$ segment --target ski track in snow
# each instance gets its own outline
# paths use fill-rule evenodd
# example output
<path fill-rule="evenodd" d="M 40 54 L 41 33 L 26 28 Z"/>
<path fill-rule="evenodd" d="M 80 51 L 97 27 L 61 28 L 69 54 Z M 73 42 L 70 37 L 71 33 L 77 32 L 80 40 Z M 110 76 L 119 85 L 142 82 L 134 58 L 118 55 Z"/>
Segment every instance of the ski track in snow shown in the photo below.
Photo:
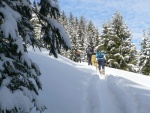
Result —
<path fill-rule="evenodd" d="M 149 109 L 150 111 L 149 105 L 145 104 L 149 101 L 150 101 L 149 95 L 150 91 L 148 88 L 144 88 L 140 85 L 124 78 L 123 77 L 115 76 L 111 74 L 107 74 L 104 76 L 100 76 L 98 73 L 91 76 L 94 76 L 90 79 L 89 84 L 87 91 L 88 95 L 87 107 L 88 109 L 83 113 L 110 113 L 111 110 L 111 113 L 147 113 L 147 109 Z M 142 101 L 142 98 L 146 98 L 147 100 Z M 109 73 L 111 73 L 110 71 Z M 138 88 L 140 89 L 137 89 Z M 88 111 L 90 112 L 87 112 Z"/>
<path fill-rule="evenodd" d="M 119 107 L 119 103 L 120 104 L 109 89 L 108 89 L 106 80 L 104 79 L 100 79 L 100 81 L 98 83 L 98 92 L 100 100 L 100 106 L 101 110 L 100 110 L 101 112 L 99 113 L 110 113 L 111 110 L 111 113 L 124 113 L 124 111 Z"/>
<path fill-rule="evenodd" d="M 85 112 L 86 113 L 110 113 L 111 110 L 111 113 L 125 113 L 125 110 L 124 112 L 120 106 L 119 107 L 120 103 L 115 98 L 110 90 L 108 89 L 106 79 L 103 77 L 98 77 L 100 76 L 96 74 L 94 75 L 93 76 L 89 82 L 89 86 L 87 90 L 88 90 L 87 93 L 87 99 L 88 97 L 87 104 L 87 108 Z"/>
<path fill-rule="evenodd" d="M 92 78 L 89 81 L 89 85 L 87 89 L 87 101 L 85 113 L 110 113 L 111 110 L 111 113 L 138 113 L 140 112 L 130 109 L 131 106 L 138 108 L 136 102 L 134 95 L 127 94 L 129 93 L 123 90 L 125 89 L 118 87 L 117 84 L 120 81 L 124 81 L 124 79 L 122 78 L 118 78 L 115 82 L 117 83 L 109 83 L 107 76 L 109 76 L 114 77 L 112 76 L 107 74 L 102 76 L 98 74 L 94 74 Z M 121 98 L 124 97 L 119 95 L 123 95 L 127 97 L 125 98 Z M 130 100 L 130 103 L 127 105 L 128 102 L 126 101 Z M 112 88 L 112 85 L 116 86 Z M 117 90 L 118 88 L 119 90 L 119 91 Z"/>

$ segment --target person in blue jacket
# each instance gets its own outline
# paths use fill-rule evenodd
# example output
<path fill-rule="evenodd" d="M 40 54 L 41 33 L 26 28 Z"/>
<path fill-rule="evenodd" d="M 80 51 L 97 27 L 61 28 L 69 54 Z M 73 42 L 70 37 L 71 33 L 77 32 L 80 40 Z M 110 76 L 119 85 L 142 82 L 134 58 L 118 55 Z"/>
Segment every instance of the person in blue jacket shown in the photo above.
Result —
<path fill-rule="evenodd" d="M 103 52 L 99 50 L 98 52 L 97 50 L 96 57 L 98 64 L 98 66 L 100 74 L 105 74 L 105 66 L 104 68 L 105 64 L 105 58 L 106 60 L 105 56 L 104 52 Z"/>

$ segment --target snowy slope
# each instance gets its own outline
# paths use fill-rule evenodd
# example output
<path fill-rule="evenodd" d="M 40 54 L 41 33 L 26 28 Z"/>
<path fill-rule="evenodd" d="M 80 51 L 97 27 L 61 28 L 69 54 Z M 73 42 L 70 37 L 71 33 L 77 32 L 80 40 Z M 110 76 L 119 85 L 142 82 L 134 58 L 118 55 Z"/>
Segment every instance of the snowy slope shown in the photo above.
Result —
<path fill-rule="evenodd" d="M 150 77 L 142 75 L 124 71 L 110 68 L 106 68 L 106 72 L 107 76 L 103 77 L 99 76 L 97 71 L 95 67 L 86 65 L 88 63 L 76 63 L 59 55 L 59 59 L 54 58 L 51 56 L 49 56 L 47 51 L 43 49 L 40 53 L 37 49 L 35 53 L 32 49 L 30 49 L 28 54 L 31 59 L 38 64 L 42 72 L 41 81 L 43 85 L 43 90 L 39 92 L 39 97 L 42 102 L 46 105 L 48 109 L 43 113 L 150 113 L 150 104 L 149 106 L 150 99 Z M 32 113 L 37 113 L 33 108 Z"/>

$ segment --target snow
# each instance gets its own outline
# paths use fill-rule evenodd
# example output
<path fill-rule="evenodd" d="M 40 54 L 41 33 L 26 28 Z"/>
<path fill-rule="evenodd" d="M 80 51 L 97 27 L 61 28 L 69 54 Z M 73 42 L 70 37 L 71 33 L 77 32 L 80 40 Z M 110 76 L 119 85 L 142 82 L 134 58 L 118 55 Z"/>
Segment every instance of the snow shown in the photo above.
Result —
<path fill-rule="evenodd" d="M 2 61 L 0 61 L 0 64 L 1 66 L 0 66 L 0 69 L 3 71 L 4 69 L 3 65 L 5 63 L 6 66 L 8 66 L 8 64 L 12 66 L 14 70 L 15 68 L 12 62 L 13 62 L 13 60 L 5 56 L 3 53 L 0 54 Z M 6 62 L 8 62 L 6 63 Z M 7 64 L 7 63 L 9 63 Z"/>
<path fill-rule="evenodd" d="M 0 105 L 3 109 L 7 110 L 12 109 L 16 106 L 20 106 L 22 107 L 21 110 L 25 112 L 29 112 L 29 110 L 33 107 L 30 100 L 21 93 L 23 92 L 18 90 L 13 92 L 13 93 L 7 88 L 5 87 L 7 86 L 4 86 L 0 88 Z M 3 112 L 6 113 L 6 111 Z"/>
<path fill-rule="evenodd" d="M 108 42 L 108 46 L 112 46 L 111 45 L 115 44 L 115 42 L 111 40 Z"/>
<path fill-rule="evenodd" d="M 28 0 L 22 0 L 23 5 L 29 7 L 31 10 L 32 6 L 31 8 L 31 3 L 28 2 Z"/>
<path fill-rule="evenodd" d="M 43 90 L 39 92 L 39 99 L 48 107 L 43 113 L 149 113 L 150 109 L 150 104 L 149 106 L 150 98 L 150 77 L 143 75 L 111 68 L 106 67 L 106 76 L 99 76 L 98 71 L 95 67 L 86 65 L 88 64 L 83 62 L 81 63 L 76 63 L 64 57 L 59 55 L 59 58 L 57 59 L 52 56 L 48 56 L 49 52 L 44 49 L 43 48 L 41 53 L 39 50 L 33 51 L 30 47 L 28 55 L 31 59 L 38 64 L 42 74 L 41 81 L 43 86 Z M 31 113 L 38 113 L 34 108 Z"/>
<path fill-rule="evenodd" d="M 51 0 L 47 0 L 47 1 L 51 6 L 56 8 L 59 9 L 59 5 L 53 1 Z"/>
<path fill-rule="evenodd" d="M 19 21 L 21 18 L 21 16 L 19 15 L 20 14 L 14 11 L 4 2 L 2 3 L 4 4 L 6 8 L 1 7 L 0 9 L 0 13 L 1 12 L 4 14 L 5 20 L 1 26 L 1 31 L 3 31 L 4 35 L 4 37 L 7 37 L 8 39 L 9 35 L 14 39 L 17 39 L 18 37 L 18 33 L 15 32 L 18 31 L 17 22 L 15 21 Z"/>
<path fill-rule="evenodd" d="M 68 35 L 63 28 L 63 26 L 58 22 L 54 19 L 52 19 L 54 18 L 50 19 L 50 23 L 53 24 L 51 25 L 55 27 L 53 28 L 57 28 L 59 30 L 61 37 L 62 38 L 63 38 L 66 44 L 66 46 L 67 44 L 70 49 L 71 47 L 71 43 L 69 39 L 68 41 L 69 37 Z"/>

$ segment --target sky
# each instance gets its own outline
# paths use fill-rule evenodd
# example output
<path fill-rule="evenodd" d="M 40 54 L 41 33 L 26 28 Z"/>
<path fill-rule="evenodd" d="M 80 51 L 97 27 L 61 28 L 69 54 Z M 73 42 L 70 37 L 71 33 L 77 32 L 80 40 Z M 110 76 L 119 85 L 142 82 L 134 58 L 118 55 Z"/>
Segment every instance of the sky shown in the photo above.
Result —
<path fill-rule="evenodd" d="M 99 75 L 98 70 L 93 66 L 89 66 L 86 62 L 77 63 L 70 60 L 64 57 L 59 55 L 58 59 L 54 58 L 53 56 L 49 56 L 49 52 L 45 49 L 42 49 L 42 52 L 37 49 L 33 50 L 32 48 L 28 48 L 28 55 L 30 59 L 38 65 L 40 69 L 42 74 L 40 78 L 42 85 L 42 91 L 39 91 L 39 95 L 37 98 L 48 108 L 42 113 L 149 113 L 150 109 L 150 77 L 139 74 L 134 73 L 121 70 L 105 67 L 106 75 L 104 76 Z M 34 108 L 30 113 L 38 113 Z"/>
<path fill-rule="evenodd" d="M 71 11 L 74 16 L 80 18 L 78 17 L 84 16 L 87 20 L 88 21 L 92 20 L 92 21 L 99 30 L 101 34 L 102 29 L 102 25 L 105 21 L 106 22 L 111 19 L 113 14 L 117 11 L 120 12 L 123 17 L 123 20 L 124 22 L 131 30 L 133 37 L 132 42 L 137 44 L 136 45 L 137 49 L 141 48 L 139 46 L 139 42 L 141 39 L 143 34 L 143 30 L 144 30 L 148 31 L 150 28 L 150 10 L 149 3 L 150 5 L 150 0 L 58 0 L 59 6 L 60 4 L 60 9 L 61 11 L 65 11 L 66 15 L 68 16 Z"/>

